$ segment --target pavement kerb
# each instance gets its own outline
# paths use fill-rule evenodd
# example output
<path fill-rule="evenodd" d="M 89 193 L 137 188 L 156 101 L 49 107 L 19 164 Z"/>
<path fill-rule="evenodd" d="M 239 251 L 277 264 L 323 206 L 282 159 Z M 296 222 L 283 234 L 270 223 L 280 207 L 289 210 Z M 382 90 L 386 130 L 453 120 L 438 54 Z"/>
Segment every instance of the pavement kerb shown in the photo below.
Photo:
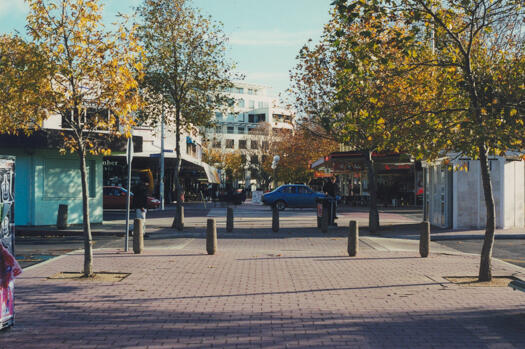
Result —
<path fill-rule="evenodd" d="M 42 262 L 37 263 L 27 267 L 23 268 L 23 271 L 30 270 L 37 267 L 56 261 L 64 258 L 71 254 L 75 254 L 75 252 L 80 251 L 84 251 L 82 250 L 76 249 L 78 250 L 71 251 L 62 255 L 51 258 L 46 260 Z"/>
<path fill-rule="evenodd" d="M 431 236 L 431 241 L 436 241 L 457 240 L 481 240 L 486 237 L 483 235 L 463 235 L 460 234 L 456 235 L 437 235 Z M 497 235 L 496 233 L 495 238 L 496 240 L 513 239 L 525 239 L 525 234 L 505 234 Z M 419 239 L 416 236 L 415 239 Z"/>

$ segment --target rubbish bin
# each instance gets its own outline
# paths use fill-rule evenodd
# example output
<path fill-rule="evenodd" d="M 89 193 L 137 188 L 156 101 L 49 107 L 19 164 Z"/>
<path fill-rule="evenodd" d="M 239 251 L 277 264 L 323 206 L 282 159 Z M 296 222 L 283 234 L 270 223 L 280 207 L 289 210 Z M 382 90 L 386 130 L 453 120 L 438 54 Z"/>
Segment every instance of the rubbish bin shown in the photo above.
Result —
<path fill-rule="evenodd" d="M 328 224 L 330 225 L 334 225 L 334 215 L 335 203 L 335 199 L 334 199 L 330 197 L 321 197 L 316 199 L 317 209 L 317 228 L 321 228 L 323 214 L 328 214 Z"/>

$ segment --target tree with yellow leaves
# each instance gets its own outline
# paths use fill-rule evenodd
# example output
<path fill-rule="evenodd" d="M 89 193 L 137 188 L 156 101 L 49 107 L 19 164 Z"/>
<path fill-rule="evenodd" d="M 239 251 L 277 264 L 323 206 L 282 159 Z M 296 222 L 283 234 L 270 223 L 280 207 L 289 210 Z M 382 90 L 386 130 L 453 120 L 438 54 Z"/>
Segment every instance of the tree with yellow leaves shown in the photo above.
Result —
<path fill-rule="evenodd" d="M 53 68 L 46 56 L 39 46 L 31 42 L 27 42 L 18 36 L 6 35 L 0 35 L 0 102 L 0 133 L 8 134 L 22 132 L 29 134 L 41 126 L 42 121 L 48 117 L 47 107 L 52 98 L 53 93 L 48 77 L 53 74 Z"/>
<path fill-rule="evenodd" d="M 496 226 L 494 198 L 488 157 L 522 149 L 525 141 L 524 111 L 525 73 L 525 31 L 523 27 L 525 11 L 522 0 L 403 0 L 394 2 L 390 0 L 371 0 L 367 1 L 335 0 L 336 8 L 349 26 L 363 18 L 384 18 L 387 22 L 379 28 L 380 32 L 394 33 L 390 44 L 404 46 L 408 54 L 403 64 L 420 70 L 421 74 L 410 74 L 410 82 L 415 87 L 410 94 L 412 100 L 428 101 L 425 106 L 415 109 L 422 118 L 417 120 L 420 133 L 415 129 L 412 136 L 421 143 L 415 155 L 433 158 L 441 152 L 454 151 L 461 155 L 480 160 L 481 174 L 487 217 L 484 243 L 482 249 L 479 273 L 479 281 L 488 281 L 492 279 L 491 260 Z M 401 32 L 392 24 L 392 19 L 403 22 L 409 30 L 406 38 L 394 35 Z M 437 87 L 434 91 L 418 90 L 419 86 L 430 83 Z M 360 32 L 357 36 L 361 38 L 369 36 L 370 32 Z M 402 111 L 400 115 L 410 115 L 414 111 Z M 432 47 L 431 53 L 426 49 Z M 421 49 L 425 54 L 419 54 Z"/>
<path fill-rule="evenodd" d="M 291 75 L 296 108 L 314 124 L 324 129 L 326 137 L 330 137 L 334 140 L 362 153 L 368 179 L 369 205 L 369 232 L 376 233 L 379 228 L 379 216 L 377 204 L 377 186 L 374 154 L 385 151 L 401 152 L 406 151 L 415 143 L 408 142 L 417 122 L 416 114 L 406 113 L 410 110 L 416 110 L 426 101 L 410 99 L 411 91 L 414 87 L 407 80 L 408 76 L 423 71 L 405 66 L 409 49 L 416 49 L 403 44 L 411 39 L 411 33 L 399 22 L 390 23 L 388 18 L 377 16 L 356 16 L 351 23 L 347 21 L 346 15 L 333 10 L 331 20 L 325 27 L 321 42 L 315 45 L 304 45 L 298 56 L 298 63 Z M 387 23 L 399 29 L 395 34 L 384 30 Z M 424 90 L 432 90 L 431 84 L 418 87 Z M 425 49 L 417 46 L 418 52 Z"/>
<path fill-rule="evenodd" d="M 29 34 L 53 67 L 54 73 L 47 77 L 48 83 L 53 89 L 52 97 L 46 106 L 49 113 L 61 115 L 62 119 L 63 152 L 76 153 L 79 157 L 82 188 L 84 245 L 85 253 L 83 274 L 88 277 L 93 275 L 92 237 L 90 225 L 86 162 L 87 155 L 106 154 L 110 151 L 107 147 L 107 136 L 121 132 L 130 138 L 130 131 L 133 124 L 132 113 L 138 108 L 140 100 L 137 90 L 137 78 L 141 76 L 141 67 L 138 59 L 142 51 L 135 38 L 133 31 L 121 25 L 115 33 L 105 29 L 102 20 L 102 8 L 99 0 L 28 0 L 29 12 L 27 19 L 27 26 Z"/>

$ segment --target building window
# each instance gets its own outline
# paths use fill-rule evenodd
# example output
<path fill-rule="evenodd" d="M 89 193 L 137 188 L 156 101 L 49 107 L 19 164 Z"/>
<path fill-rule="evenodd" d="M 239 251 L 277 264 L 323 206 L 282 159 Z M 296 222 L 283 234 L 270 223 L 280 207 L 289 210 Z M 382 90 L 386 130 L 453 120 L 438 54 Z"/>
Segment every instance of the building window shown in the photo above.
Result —
<path fill-rule="evenodd" d="M 232 139 L 227 139 L 226 142 L 226 148 L 231 149 L 235 148 L 234 147 L 234 140 Z"/>
<path fill-rule="evenodd" d="M 254 140 L 252 140 L 251 143 L 251 149 L 258 149 L 258 142 Z"/>
<path fill-rule="evenodd" d="M 256 155 L 252 155 L 250 159 L 250 162 L 253 164 L 259 164 L 259 157 Z"/>
<path fill-rule="evenodd" d="M 228 126 L 227 129 L 227 133 L 229 134 L 233 134 L 234 132 L 234 127 L 232 126 Z"/>
<path fill-rule="evenodd" d="M 221 140 L 215 139 L 213 139 L 212 146 L 214 148 L 221 148 Z"/>
<path fill-rule="evenodd" d="M 245 134 L 245 129 L 246 131 L 245 127 L 243 127 L 239 126 L 238 129 L 238 133 L 241 134 Z"/>
<path fill-rule="evenodd" d="M 245 102 L 244 99 L 239 99 L 238 102 L 238 106 L 242 108 L 246 107 L 245 106 Z"/>
<path fill-rule="evenodd" d="M 248 93 L 249 95 L 253 95 L 254 94 L 254 90 L 252 89 L 248 89 Z"/>
<path fill-rule="evenodd" d="M 240 87 L 241 88 L 237 87 L 236 90 L 237 93 L 239 94 L 243 94 L 244 92 L 244 88 Z"/>
<path fill-rule="evenodd" d="M 249 114 L 249 122 L 253 123 L 264 122 L 266 121 L 266 114 Z"/>
<path fill-rule="evenodd" d="M 239 149 L 247 149 L 247 141 L 245 140 L 239 140 Z"/>
<path fill-rule="evenodd" d="M 259 101 L 258 104 L 258 108 L 263 108 L 264 107 L 264 103 L 261 101 Z"/>
<path fill-rule="evenodd" d="M 223 115 L 221 112 L 216 112 L 215 115 L 216 119 L 222 119 Z"/>
<path fill-rule="evenodd" d="M 216 126 L 215 129 L 215 133 L 222 133 L 222 126 Z"/>
<path fill-rule="evenodd" d="M 266 151 L 269 150 L 269 142 L 267 141 L 262 141 L 262 149 Z"/>
<path fill-rule="evenodd" d="M 249 108 L 253 109 L 254 107 L 255 109 L 255 101 L 251 100 L 248 101 L 249 105 Z"/>

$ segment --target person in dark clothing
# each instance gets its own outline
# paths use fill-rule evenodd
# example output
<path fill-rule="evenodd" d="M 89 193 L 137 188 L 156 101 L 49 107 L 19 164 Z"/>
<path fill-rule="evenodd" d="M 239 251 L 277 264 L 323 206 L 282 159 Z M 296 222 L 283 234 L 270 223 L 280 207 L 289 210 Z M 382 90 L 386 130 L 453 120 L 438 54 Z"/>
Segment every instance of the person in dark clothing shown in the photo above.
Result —
<path fill-rule="evenodd" d="M 332 177 L 331 178 L 328 182 L 324 184 L 323 188 L 323 192 L 324 192 L 329 196 L 333 197 L 334 199 L 336 196 L 337 189 L 336 180 L 336 176 Z"/>
<path fill-rule="evenodd" d="M 145 234 L 145 229 L 147 200 L 147 189 L 150 183 L 146 182 L 138 185 L 134 193 L 133 202 L 133 206 L 135 209 L 135 218 L 142 219 L 143 221 L 143 230 Z"/>
<path fill-rule="evenodd" d="M 333 212 L 333 219 L 334 219 L 338 218 L 336 214 L 336 196 L 338 189 L 337 190 L 336 177 L 334 176 L 330 178 L 330 179 L 323 187 L 323 192 L 331 199 L 331 205 Z"/>

